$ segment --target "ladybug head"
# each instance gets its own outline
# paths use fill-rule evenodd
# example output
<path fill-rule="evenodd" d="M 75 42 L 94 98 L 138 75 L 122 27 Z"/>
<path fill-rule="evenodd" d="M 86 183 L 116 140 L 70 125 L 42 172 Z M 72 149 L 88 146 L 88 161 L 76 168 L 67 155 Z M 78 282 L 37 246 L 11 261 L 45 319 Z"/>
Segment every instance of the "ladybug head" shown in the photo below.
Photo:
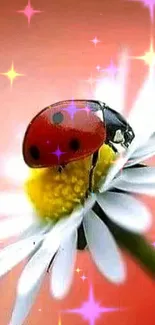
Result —
<path fill-rule="evenodd" d="M 67 163 L 90 155 L 102 145 L 105 140 L 106 134 L 104 124 L 97 115 L 94 114 L 92 108 L 88 113 L 88 104 L 86 107 L 86 101 L 77 100 L 75 101 L 66 101 L 57 103 L 44 109 L 36 115 L 30 123 L 26 131 L 23 142 L 23 156 L 26 163 L 29 167 L 34 168 L 49 167 L 67 164 Z M 94 102 L 94 106 L 97 105 L 100 107 L 100 105 Z"/>

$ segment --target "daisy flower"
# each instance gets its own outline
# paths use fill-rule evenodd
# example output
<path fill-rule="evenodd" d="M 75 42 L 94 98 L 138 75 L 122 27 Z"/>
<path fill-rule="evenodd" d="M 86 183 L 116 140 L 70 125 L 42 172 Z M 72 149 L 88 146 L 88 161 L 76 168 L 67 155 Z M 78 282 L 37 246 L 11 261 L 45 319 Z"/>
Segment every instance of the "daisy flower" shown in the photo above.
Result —
<path fill-rule="evenodd" d="M 154 143 L 155 135 L 152 128 L 140 135 L 136 135 L 132 143 L 124 153 L 116 154 L 109 146 L 104 144 L 99 150 L 99 157 L 94 174 L 93 193 L 85 200 L 85 193 L 88 186 L 88 174 L 90 169 L 91 157 L 68 164 L 62 172 L 58 173 L 56 168 L 47 168 L 30 170 L 30 174 L 24 185 L 24 193 L 1 193 L 0 200 L 0 212 L 3 216 L 7 214 L 7 218 L 0 222 L 0 238 L 4 239 L 15 236 L 20 235 L 19 240 L 0 251 L 0 276 L 4 275 L 24 259 L 28 258 L 27 263 L 18 281 L 16 302 L 9 325 L 22 325 L 30 310 L 40 289 L 43 280 L 48 271 L 50 290 L 51 294 L 57 299 L 62 298 L 68 293 L 73 277 L 77 248 L 87 248 L 100 272 L 110 281 L 117 284 L 124 282 L 126 275 L 126 269 L 115 240 L 108 226 L 108 220 L 120 227 L 137 234 L 147 231 L 151 224 L 151 215 L 146 206 L 133 194 L 137 193 L 154 194 L 155 190 L 155 172 L 154 167 L 148 167 L 140 163 L 154 155 L 155 151 Z M 13 219 L 13 210 L 17 212 Z M 103 213 L 98 213 L 99 209 Z"/>

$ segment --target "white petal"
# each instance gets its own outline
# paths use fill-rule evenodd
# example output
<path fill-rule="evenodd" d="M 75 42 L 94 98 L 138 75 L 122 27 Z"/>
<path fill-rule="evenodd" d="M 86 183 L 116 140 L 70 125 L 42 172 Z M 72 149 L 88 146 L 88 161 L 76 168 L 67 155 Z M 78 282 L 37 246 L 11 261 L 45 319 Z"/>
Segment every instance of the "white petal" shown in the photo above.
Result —
<path fill-rule="evenodd" d="M 19 290 L 21 294 L 26 294 L 24 293 L 30 290 L 30 292 L 39 280 L 45 273 L 47 269 L 50 262 L 57 251 L 67 231 L 68 233 L 75 230 L 81 222 L 83 217 L 84 209 L 80 207 L 76 208 L 70 216 L 60 220 L 52 229 L 46 236 L 42 245 L 40 249 L 36 253 L 30 260 L 26 266 L 21 276 L 19 284 Z"/>
<path fill-rule="evenodd" d="M 20 295 L 26 295 L 28 292 L 33 290 L 40 279 L 46 272 L 48 265 L 56 252 L 58 249 L 58 245 L 56 241 L 56 245 L 54 242 L 52 247 L 50 247 L 50 251 L 43 248 L 43 246 L 37 251 L 29 261 L 25 267 L 21 275 L 19 282 L 19 286 L 18 291 Z"/>
<path fill-rule="evenodd" d="M 53 243 L 53 237 L 57 239 L 57 241 L 61 241 L 64 234 L 69 233 L 77 229 L 81 223 L 84 215 L 87 211 L 88 207 L 91 207 L 90 202 L 92 202 L 91 198 L 90 200 L 88 200 L 84 209 L 82 206 L 78 206 L 69 216 L 62 219 L 58 222 L 56 224 L 52 229 L 52 230 L 48 235 L 43 244 L 44 248 L 45 248 L 48 250 Z"/>
<path fill-rule="evenodd" d="M 28 315 L 31 308 L 40 289 L 43 278 L 43 276 L 39 278 L 32 290 L 28 290 L 25 294 L 21 294 L 20 292 L 20 288 L 18 286 L 17 292 L 17 296 L 15 306 L 13 311 L 11 320 L 9 325 L 23 325 L 24 320 L 25 320 Z"/>
<path fill-rule="evenodd" d="M 76 255 L 77 233 L 77 231 L 75 231 L 69 235 L 61 244 L 58 252 L 54 260 L 51 277 L 51 292 L 55 298 L 60 299 L 67 295 L 71 285 L 74 272 L 75 259 Z"/>
<path fill-rule="evenodd" d="M 152 134 L 145 144 L 141 143 L 141 146 L 134 152 L 134 156 L 137 157 L 141 155 L 146 155 L 150 153 L 155 153 L 155 132 L 152 133 Z"/>
<path fill-rule="evenodd" d="M 31 215 L 29 215 L 24 217 L 19 216 L 12 218 L 6 218 L 1 220 L 0 223 L 0 239 L 3 240 L 20 234 L 26 230 L 33 225 L 34 221 L 33 216 Z"/>
<path fill-rule="evenodd" d="M 43 224 L 39 222 L 36 222 L 32 224 L 29 228 L 24 231 L 20 237 L 20 239 L 24 239 L 37 234 L 43 234 L 50 230 L 52 228 L 53 224 L 51 221 L 51 223 L 46 225 L 47 224 L 43 225 Z"/>
<path fill-rule="evenodd" d="M 97 200 L 100 205 L 108 217 L 113 221 L 120 226 L 129 230 L 130 231 L 137 233 L 142 233 L 146 231 L 150 227 L 151 223 L 151 215 L 150 213 L 141 201 L 138 200 L 132 196 L 124 193 L 106 192 L 108 193 L 100 194 L 97 196 Z"/>
<path fill-rule="evenodd" d="M 153 183 L 148 184 L 144 183 L 134 183 L 128 182 L 121 180 L 119 182 L 115 183 L 115 187 L 121 190 L 122 190 L 133 193 L 142 194 L 153 196 L 155 196 L 155 182 Z"/>
<path fill-rule="evenodd" d="M 87 197 L 89 198 L 85 200 L 84 205 L 84 212 L 85 214 L 92 208 L 95 203 L 96 199 L 96 194 L 95 193 L 91 193 L 89 197 Z"/>
<path fill-rule="evenodd" d="M 83 225 L 84 223 L 84 229 L 88 245 L 93 259 L 101 273 L 104 274 L 106 278 L 115 283 L 122 283 L 125 279 L 125 271 L 124 264 L 121 257 L 114 239 L 106 225 L 105 225 L 93 211 L 90 211 L 86 216 L 85 214 Z"/>
<path fill-rule="evenodd" d="M 21 240 L 34 236 L 32 235 L 41 235 L 39 236 L 43 235 L 44 239 L 46 238 L 47 234 L 52 228 L 52 223 L 50 224 L 45 225 L 37 223 L 35 224 L 24 232 L 20 237 L 20 241 Z M 35 251 L 32 251 L 29 255 L 29 259 L 34 255 Z"/>
<path fill-rule="evenodd" d="M 152 135 L 146 143 L 138 148 L 133 154 L 131 158 L 125 165 L 126 166 L 131 166 L 150 158 L 154 156 L 155 154 L 155 133 L 152 134 Z"/>
<path fill-rule="evenodd" d="M 112 182 L 114 178 L 117 174 L 122 168 L 128 160 L 132 155 L 133 153 L 137 148 L 141 142 L 142 138 L 142 136 L 138 136 L 136 137 L 135 137 L 128 149 L 122 154 L 118 158 L 113 164 L 110 168 L 109 170 L 106 178 L 102 180 L 101 181 L 99 185 L 100 187 L 100 192 L 103 192 L 107 190 L 111 187 L 112 187 Z M 145 141 L 147 141 L 146 139 L 145 137 Z"/>
<path fill-rule="evenodd" d="M 31 214 L 33 209 L 26 196 L 23 191 L 14 192 L 10 192 L 4 191 L 6 192 L 0 192 L 0 216 L 10 216 L 27 215 Z"/>
<path fill-rule="evenodd" d="M 43 235 L 37 235 L 26 239 L 18 241 L 18 242 L 8 246 L 2 250 L 0 252 L 0 276 L 2 276 L 12 269 L 14 267 L 38 248 L 40 244 L 43 239 Z"/>
<path fill-rule="evenodd" d="M 142 162 L 143 162 L 153 156 L 152 154 L 150 155 L 149 153 L 148 155 L 141 157 L 134 157 L 128 161 L 125 165 L 125 167 L 133 166 Z"/>
<path fill-rule="evenodd" d="M 155 167 L 137 167 L 133 168 L 127 168 L 123 169 L 123 170 L 120 174 L 117 181 L 123 181 L 128 182 L 134 184 L 151 184 L 155 183 Z"/>
<path fill-rule="evenodd" d="M 45 273 L 47 269 L 50 262 L 57 251 L 65 235 L 78 227 L 83 217 L 84 208 L 78 207 L 70 216 L 60 220 L 52 229 L 46 236 L 42 245 L 40 249 L 36 253 L 29 261 L 24 270 L 21 276 L 19 284 L 19 290 L 21 294 L 25 293 L 28 290 L 32 290 L 35 286 L 37 282 Z"/>

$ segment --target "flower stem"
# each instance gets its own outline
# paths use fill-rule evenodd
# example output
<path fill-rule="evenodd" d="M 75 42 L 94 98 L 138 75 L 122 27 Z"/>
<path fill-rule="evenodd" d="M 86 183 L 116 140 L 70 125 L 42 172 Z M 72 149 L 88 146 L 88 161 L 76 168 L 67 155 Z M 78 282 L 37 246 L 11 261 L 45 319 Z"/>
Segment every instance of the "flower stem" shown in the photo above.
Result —
<path fill-rule="evenodd" d="M 148 273 L 154 277 L 155 277 L 155 250 L 151 244 L 142 236 L 141 235 L 132 233 L 120 227 L 111 221 L 103 211 L 97 202 L 96 202 L 93 208 L 93 211 L 102 219 L 109 229 L 110 231 L 113 235 L 119 246 L 121 247 L 133 256 Z"/>

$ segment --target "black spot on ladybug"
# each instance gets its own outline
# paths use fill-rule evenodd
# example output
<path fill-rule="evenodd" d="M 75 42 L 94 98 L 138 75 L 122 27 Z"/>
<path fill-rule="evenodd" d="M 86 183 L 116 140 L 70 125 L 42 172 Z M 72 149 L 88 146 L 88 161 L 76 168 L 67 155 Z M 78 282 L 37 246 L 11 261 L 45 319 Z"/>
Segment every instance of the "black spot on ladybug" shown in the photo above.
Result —
<path fill-rule="evenodd" d="M 76 151 L 80 148 L 80 143 L 78 139 L 74 138 L 75 139 L 71 139 L 70 143 L 69 141 L 69 146 L 71 150 Z"/>
<path fill-rule="evenodd" d="M 60 112 L 56 112 L 58 113 L 54 113 L 52 117 L 53 123 L 55 124 L 59 124 L 63 121 L 64 117 L 62 113 Z"/>
<path fill-rule="evenodd" d="M 33 145 L 29 148 L 29 151 L 31 156 L 34 160 L 38 160 L 40 157 L 40 152 L 37 146 Z"/>

